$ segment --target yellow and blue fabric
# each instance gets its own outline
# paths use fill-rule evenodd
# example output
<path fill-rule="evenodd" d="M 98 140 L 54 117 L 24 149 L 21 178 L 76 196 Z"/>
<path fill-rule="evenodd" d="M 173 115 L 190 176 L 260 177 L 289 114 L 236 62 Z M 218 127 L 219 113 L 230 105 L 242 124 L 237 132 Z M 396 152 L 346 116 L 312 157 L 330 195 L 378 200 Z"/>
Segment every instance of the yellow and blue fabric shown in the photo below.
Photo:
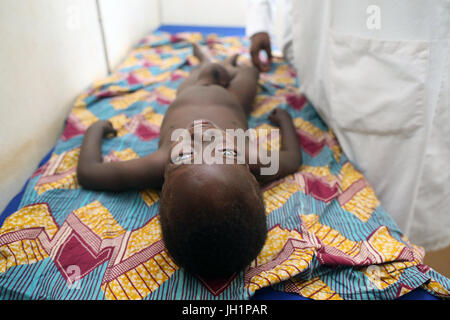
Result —
<path fill-rule="evenodd" d="M 95 83 L 78 97 L 66 122 L 64 131 L 50 156 L 30 178 L 18 209 L 6 218 L 0 228 L 0 299 L 248 299 L 265 286 L 313 299 L 395 299 L 417 288 L 421 288 L 440 298 L 449 298 L 450 280 L 422 264 L 424 250 L 409 242 L 384 210 L 364 176 L 342 151 L 336 138 L 311 105 L 299 92 L 294 70 L 282 60 L 275 58 L 271 71 L 261 75 L 254 110 L 249 119 L 249 126 L 258 130 L 273 128 L 268 119 L 269 112 L 277 107 L 284 108 L 292 115 L 300 140 L 304 163 L 298 172 L 265 187 L 263 191 L 268 225 L 268 237 L 264 248 L 247 269 L 229 278 L 212 281 L 193 276 L 177 266 L 165 249 L 159 223 L 159 191 L 150 189 L 133 192 L 99 192 L 82 189 L 77 182 L 76 169 L 80 147 L 86 128 L 99 119 L 109 119 L 118 130 L 117 137 L 104 141 L 102 147 L 104 161 L 123 161 L 147 155 L 157 150 L 160 126 L 164 115 L 175 97 L 176 89 L 198 62 L 193 55 L 191 42 L 196 42 L 208 49 L 211 55 L 219 60 L 234 53 L 241 53 L 238 63 L 249 63 L 247 39 L 239 37 L 219 37 L 213 34 L 206 36 L 194 32 L 174 34 L 157 31 L 142 39 L 115 71 Z M 279 136 L 266 135 L 266 148 L 279 148 Z"/>

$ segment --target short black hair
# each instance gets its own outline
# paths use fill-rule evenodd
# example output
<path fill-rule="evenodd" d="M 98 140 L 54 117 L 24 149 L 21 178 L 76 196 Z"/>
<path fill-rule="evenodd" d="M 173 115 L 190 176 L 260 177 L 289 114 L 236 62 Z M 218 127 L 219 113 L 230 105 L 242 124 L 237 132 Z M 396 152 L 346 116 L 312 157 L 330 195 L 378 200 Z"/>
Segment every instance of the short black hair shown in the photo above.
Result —
<path fill-rule="evenodd" d="M 182 207 L 176 207 L 172 205 L 170 200 L 174 195 L 170 187 L 163 187 L 160 202 L 160 220 L 164 243 L 169 253 L 176 263 L 187 271 L 206 278 L 217 278 L 226 277 L 242 270 L 254 260 L 262 249 L 266 240 L 267 232 L 265 209 L 262 193 L 257 185 L 253 192 L 232 194 L 231 199 L 225 203 L 221 202 L 216 204 L 199 206 L 194 208 L 186 206 Z"/>

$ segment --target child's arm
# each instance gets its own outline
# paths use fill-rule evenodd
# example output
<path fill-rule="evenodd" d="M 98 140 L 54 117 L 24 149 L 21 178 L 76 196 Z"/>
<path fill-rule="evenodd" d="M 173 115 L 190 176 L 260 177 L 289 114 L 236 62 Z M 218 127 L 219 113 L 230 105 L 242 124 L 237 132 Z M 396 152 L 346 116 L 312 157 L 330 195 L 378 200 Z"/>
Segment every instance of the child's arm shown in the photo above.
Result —
<path fill-rule="evenodd" d="M 262 175 L 260 171 L 262 167 L 270 167 L 272 164 L 265 165 L 259 164 L 253 167 L 252 171 L 260 182 L 266 183 L 272 181 L 282 178 L 290 174 L 297 172 L 302 163 L 302 156 L 298 138 L 294 124 L 290 115 L 286 110 L 277 108 L 270 114 L 269 119 L 275 124 L 280 127 L 281 141 L 281 145 L 279 153 L 279 165 L 278 172 L 272 175 Z"/>
<path fill-rule="evenodd" d="M 129 161 L 104 163 L 102 160 L 101 148 L 102 138 L 106 137 L 111 134 L 115 135 L 116 132 L 109 121 L 102 120 L 93 124 L 87 131 L 81 147 L 77 170 L 77 177 L 80 184 L 87 189 L 111 191 L 121 191 L 134 189 L 155 188 L 161 188 L 163 181 L 163 177 L 167 156 L 159 150 L 145 157 Z"/>

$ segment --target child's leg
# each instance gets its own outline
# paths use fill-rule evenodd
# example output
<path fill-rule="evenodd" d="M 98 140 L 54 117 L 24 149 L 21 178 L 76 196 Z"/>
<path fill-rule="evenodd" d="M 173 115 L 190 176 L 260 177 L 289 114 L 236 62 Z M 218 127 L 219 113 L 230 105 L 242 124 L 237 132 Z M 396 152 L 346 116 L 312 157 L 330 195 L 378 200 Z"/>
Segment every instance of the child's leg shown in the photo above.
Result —
<path fill-rule="evenodd" d="M 236 97 L 242 106 L 246 115 L 248 116 L 252 110 L 253 101 L 256 95 L 259 76 L 258 68 L 245 66 L 237 66 L 237 60 L 239 55 L 235 54 L 225 59 L 219 63 L 211 63 L 209 59 L 205 57 L 197 46 L 197 51 L 202 64 L 198 69 L 197 78 L 197 84 L 213 84 L 220 85 L 227 89 L 232 94 Z"/>
<path fill-rule="evenodd" d="M 193 43 L 192 42 L 194 56 L 198 58 L 200 62 L 198 66 L 190 72 L 189 76 L 182 82 L 178 88 L 177 93 L 178 94 L 179 93 L 187 87 L 194 85 L 197 81 L 199 77 L 199 75 L 202 71 L 204 66 L 212 61 L 205 55 L 197 44 Z"/>
<path fill-rule="evenodd" d="M 258 81 L 259 77 L 259 73 L 258 69 L 254 67 L 244 66 L 238 66 L 233 68 L 234 74 L 228 86 L 228 89 L 231 94 L 235 95 L 243 107 L 244 111 L 248 117 L 251 112 L 253 107 L 253 103 L 257 92 Z"/>
<path fill-rule="evenodd" d="M 199 59 L 200 63 L 211 62 L 211 61 L 209 58 L 201 49 L 196 43 L 192 43 L 193 47 L 193 51 L 194 55 L 195 56 Z"/>
<path fill-rule="evenodd" d="M 247 117 L 252 110 L 252 105 L 256 94 L 259 75 L 259 71 L 255 67 L 241 66 L 236 65 L 238 54 L 231 56 L 219 63 L 212 63 L 210 59 L 203 53 L 198 45 L 193 44 L 194 55 L 199 59 L 200 63 L 180 85 L 176 93 L 178 94 L 187 87 L 194 85 L 204 85 L 213 84 L 222 86 L 228 89 L 230 93 L 236 97 L 242 106 Z"/>

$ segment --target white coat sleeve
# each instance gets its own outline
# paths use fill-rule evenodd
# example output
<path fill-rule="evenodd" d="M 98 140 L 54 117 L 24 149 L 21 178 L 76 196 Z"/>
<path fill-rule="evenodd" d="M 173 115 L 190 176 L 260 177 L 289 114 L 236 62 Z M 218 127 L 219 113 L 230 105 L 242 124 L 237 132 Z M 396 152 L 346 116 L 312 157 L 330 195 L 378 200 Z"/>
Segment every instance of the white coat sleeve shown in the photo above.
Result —
<path fill-rule="evenodd" d="M 266 32 L 271 34 L 273 30 L 273 21 L 275 16 L 276 4 L 276 0 L 247 0 L 246 11 L 246 36 L 250 37 L 256 33 L 261 32 Z"/>

